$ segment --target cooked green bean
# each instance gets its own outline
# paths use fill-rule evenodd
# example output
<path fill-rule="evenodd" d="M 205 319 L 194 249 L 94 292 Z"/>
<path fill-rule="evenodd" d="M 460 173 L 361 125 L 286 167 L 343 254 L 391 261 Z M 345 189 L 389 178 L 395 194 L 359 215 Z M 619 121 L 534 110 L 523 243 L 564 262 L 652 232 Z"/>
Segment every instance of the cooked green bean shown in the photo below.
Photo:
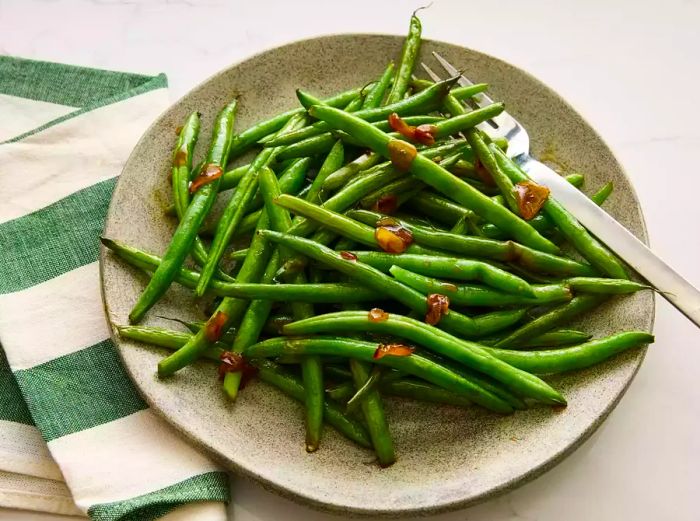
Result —
<path fill-rule="evenodd" d="M 350 416 L 345 414 L 340 407 L 331 401 L 323 400 L 323 419 L 347 438 L 366 448 L 371 448 L 372 444 L 369 436 L 365 428 L 361 423 Z M 278 388 L 294 399 L 303 403 L 306 396 L 306 391 L 301 381 L 295 377 L 286 373 L 275 364 L 267 360 L 255 360 L 251 362 L 258 370 L 258 377 L 263 381 Z"/>
<path fill-rule="evenodd" d="M 308 356 L 301 359 L 302 378 L 306 392 L 305 400 L 306 410 L 306 452 L 313 452 L 318 449 L 322 432 L 323 418 L 323 376 L 320 358 L 316 356 Z M 265 202 L 266 211 L 273 229 L 284 232 L 288 231 L 292 225 L 291 217 L 287 211 L 274 204 L 274 200 L 281 194 L 276 178 L 270 169 L 264 168 L 261 172 L 261 180 Z M 308 303 L 296 301 L 291 304 L 293 316 L 297 319 L 306 318 L 313 315 L 313 307 Z M 300 272 L 295 275 L 294 283 L 302 285 L 307 282 L 304 272 Z M 280 247 L 281 259 L 285 260 L 289 258 L 289 252 Z M 273 272 L 273 277 L 277 275 L 278 269 Z"/>
<path fill-rule="evenodd" d="M 558 347 L 586 342 L 592 338 L 591 334 L 580 331 L 574 330 L 558 330 L 545 333 L 521 343 L 521 347 L 533 347 L 537 348 L 550 347 Z M 484 345 L 489 346 L 494 344 L 508 335 L 507 331 L 506 334 L 501 333 L 492 337 L 480 338 L 479 342 Z"/>
<path fill-rule="evenodd" d="M 175 231 L 161 263 L 129 314 L 129 321 L 134 322 L 139 322 L 145 314 L 162 296 L 172 283 L 191 248 L 201 224 L 213 205 L 219 186 L 219 178 L 202 186 L 194 195 Z M 234 119 L 238 100 L 234 100 L 225 107 L 218 115 L 214 128 L 212 140 L 207 155 L 206 164 L 221 168 L 225 165 L 232 133 Z"/>
<path fill-rule="evenodd" d="M 403 357 L 397 356 L 385 356 L 378 359 L 373 358 L 378 344 L 353 339 L 334 337 L 293 338 L 280 337 L 259 342 L 249 349 L 248 353 L 251 358 L 267 358 L 280 356 L 286 354 L 313 354 L 322 355 L 333 354 L 368 362 L 388 366 L 423 379 L 441 387 L 467 397 L 475 403 L 493 411 L 503 413 L 511 413 L 513 410 L 511 406 L 500 398 L 474 384 L 465 378 L 442 366 L 417 354 Z"/>
<path fill-rule="evenodd" d="M 606 201 L 613 191 L 614 186 L 612 182 L 608 182 L 595 193 L 591 196 L 591 200 L 593 200 L 596 204 L 600 206 Z"/>
<path fill-rule="evenodd" d="M 199 114 L 195 112 L 189 116 L 179 134 L 177 144 L 173 154 L 173 165 L 171 173 L 174 204 L 173 207 L 178 220 L 182 220 L 190 201 L 189 186 L 191 180 L 190 175 L 194 175 L 202 170 L 203 163 L 192 169 L 192 157 L 200 126 Z M 199 236 L 196 235 L 192 247 L 191 254 L 194 260 L 200 265 L 205 265 L 208 255 L 206 249 Z M 216 275 L 218 279 L 233 281 L 233 279 L 221 270 L 217 270 Z"/>
<path fill-rule="evenodd" d="M 369 389 L 360 400 L 361 407 L 380 467 L 387 467 L 394 463 L 396 459 L 393 442 L 385 414 L 380 394 L 374 389 Z M 355 386 L 358 391 L 369 382 L 370 372 L 368 364 L 359 360 L 351 359 L 350 366 Z"/>
<path fill-rule="evenodd" d="M 120 336 L 174 350 L 180 349 L 193 336 L 188 333 L 179 333 L 174 331 L 158 328 L 139 326 L 118 326 Z M 259 359 L 250 361 L 258 370 L 257 375 L 261 380 L 281 390 L 286 394 L 298 401 L 304 402 L 305 391 L 302 383 L 295 377 L 285 372 L 276 364 L 268 360 Z M 349 439 L 366 448 L 371 448 L 372 444 L 366 430 L 360 422 L 345 414 L 338 405 L 330 401 L 324 401 L 324 420 Z M 203 357 L 218 363 L 221 355 L 225 350 L 222 344 L 218 343 L 204 351 Z"/>
<path fill-rule="evenodd" d="M 570 301 L 573 297 L 570 286 L 563 284 L 539 285 L 531 286 L 534 292 L 534 297 L 528 297 L 500 292 L 482 286 L 470 285 L 458 285 L 428 277 L 412 272 L 395 265 L 388 270 L 396 279 L 410 287 L 424 294 L 438 293 L 448 296 L 451 303 L 468 306 L 496 307 L 518 305 L 537 305 L 558 303 Z"/>
<path fill-rule="evenodd" d="M 368 393 L 373 390 L 376 389 L 383 376 L 383 368 L 375 365 L 365 382 L 355 392 L 350 395 L 346 401 L 346 410 L 349 412 L 356 408 Z M 348 310 L 355 309 L 351 306 L 344 305 L 343 309 Z"/>
<path fill-rule="evenodd" d="M 172 374 L 195 361 L 213 343 L 206 337 L 206 328 L 204 328 L 191 338 L 183 348 L 160 361 L 158 365 L 158 375 L 163 376 L 168 376 Z M 271 254 L 271 249 L 262 237 L 255 235 L 252 241 L 247 255 L 237 275 L 237 280 L 241 282 L 250 282 L 259 280 Z M 225 331 L 240 320 L 249 304 L 248 300 L 225 297 L 219 304 L 209 320 L 215 320 L 219 312 L 225 319 L 220 330 Z M 265 229 L 268 225 L 267 215 L 263 214 L 260 218 L 257 229 Z"/>
<path fill-rule="evenodd" d="M 484 350 L 483 346 L 453 336 L 437 328 L 411 318 L 391 313 L 385 320 L 375 321 L 370 319 L 367 311 L 346 311 L 322 315 L 285 325 L 282 332 L 288 335 L 306 335 L 314 333 L 331 333 L 347 331 L 358 331 L 388 334 L 407 339 L 427 348 L 436 353 L 489 376 L 521 395 L 548 403 L 566 403 L 562 396 L 546 383 L 538 378 L 502 362 Z"/>
<path fill-rule="evenodd" d="M 563 177 L 569 182 L 569 183 L 578 188 L 583 187 L 585 179 L 583 174 L 578 173 L 571 173 L 573 174 L 568 174 Z"/>
<path fill-rule="evenodd" d="M 278 132 L 293 116 L 302 116 L 306 110 L 302 108 L 298 108 L 280 114 L 269 119 L 258 123 L 252 126 L 235 136 L 231 145 L 229 154 L 231 159 L 238 157 L 261 139 L 269 135 Z M 328 105 L 342 107 L 360 95 L 363 89 L 361 88 L 355 88 L 340 93 L 323 101 Z"/>
<path fill-rule="evenodd" d="M 322 187 L 325 192 L 332 191 L 346 184 L 347 181 L 361 171 L 366 170 L 376 165 L 382 161 L 382 157 L 378 154 L 372 153 L 362 155 L 353 161 L 338 169 L 327 177 Z"/>
<path fill-rule="evenodd" d="M 312 183 L 309 191 L 306 196 L 306 200 L 318 205 L 322 202 L 320 196 L 321 190 L 324 183 L 328 176 L 339 169 L 344 164 L 344 147 L 341 141 L 337 141 L 333 146 L 327 156 Z"/>
<path fill-rule="evenodd" d="M 391 254 L 379 252 L 359 251 L 352 251 L 359 261 L 367 264 L 383 272 L 388 273 L 392 265 L 397 265 L 414 272 L 422 274 L 461 280 L 478 281 L 505 292 L 516 295 L 525 296 L 533 296 L 532 286 L 519 277 L 485 262 L 476 260 L 424 255 L 400 254 Z"/>
<path fill-rule="evenodd" d="M 514 331 L 506 337 L 496 343 L 494 347 L 505 348 L 513 348 L 521 346 L 523 342 L 540 335 L 599 305 L 605 299 L 599 295 L 580 295 L 575 297 L 569 302 L 559 306 L 529 322 Z"/>
<path fill-rule="evenodd" d="M 391 297 L 419 313 L 425 314 L 428 309 L 428 305 L 424 296 L 372 267 L 364 263 L 345 258 L 343 255 L 315 242 L 295 236 L 264 230 L 258 232 L 269 240 L 291 248 L 303 255 L 326 264 L 331 267 L 351 277 L 356 281 Z M 524 314 L 524 310 L 510 310 L 495 312 L 472 318 L 452 310 L 440 319 L 440 326 L 455 333 L 468 337 L 474 337 L 491 333 L 505 328 L 520 320 Z"/>
<path fill-rule="evenodd" d="M 529 224 L 453 175 L 420 153 L 416 153 L 410 164 L 410 169 L 414 176 L 453 199 L 471 209 L 489 221 L 506 230 L 525 245 L 549 253 L 558 253 L 558 248 L 532 228 Z M 327 106 L 316 105 L 308 111 L 312 116 L 323 120 L 333 127 L 346 132 L 385 157 L 389 157 L 389 143 L 395 141 L 387 135 L 356 116 Z"/>
<path fill-rule="evenodd" d="M 245 216 L 248 208 L 257 190 L 259 173 L 261 169 L 267 166 L 281 149 L 277 148 L 266 148 L 256 157 L 248 171 L 239 183 L 234 194 L 228 202 L 224 211 L 218 223 L 206 263 L 203 268 L 195 293 L 198 296 L 202 296 L 208 287 L 220 260 L 233 234 Z M 291 118 L 278 133 L 282 135 L 304 124 L 304 116 L 299 116 Z"/>
<path fill-rule="evenodd" d="M 630 348 L 636 347 L 653 342 L 654 336 L 646 332 L 636 331 L 629 331 L 615 334 L 606 338 L 593 340 L 589 342 L 565 348 L 539 351 L 520 351 L 492 348 L 487 348 L 492 355 L 513 366 L 532 373 L 541 374 L 550 374 L 585 368 L 594 365 Z"/>
<path fill-rule="evenodd" d="M 626 279 L 613 279 L 589 277 L 574 277 L 563 281 L 574 290 L 583 293 L 616 294 L 627 294 L 646 289 L 651 289 L 651 286 L 639 283 Z"/>
<path fill-rule="evenodd" d="M 242 319 L 235 336 L 231 350 L 242 355 L 248 347 L 258 341 L 261 332 L 271 310 L 272 304 L 270 300 L 256 299 L 251 301 Z M 224 389 L 229 399 L 235 400 L 237 396 L 241 381 L 242 373 L 238 371 L 226 373 L 224 381 Z M 271 256 L 260 280 L 261 284 L 270 284 L 273 280 L 279 266 L 279 251 L 275 251 Z"/>
<path fill-rule="evenodd" d="M 381 392 L 388 395 L 414 399 L 420 401 L 450 405 L 460 407 L 468 407 L 473 404 L 469 399 L 457 394 L 419 380 L 407 379 L 384 381 L 379 383 Z"/>
<path fill-rule="evenodd" d="M 385 95 L 389 89 L 393 79 L 394 64 L 392 60 L 387 66 L 377 82 L 367 94 L 364 100 L 362 107 L 364 109 L 371 109 L 376 108 L 382 105 Z"/>
<path fill-rule="evenodd" d="M 553 198 L 549 197 L 542 207 L 542 211 L 553 221 L 561 232 L 586 259 L 595 267 L 603 273 L 611 277 L 621 279 L 629 278 L 625 270 L 613 254 L 587 231 L 570 213 Z M 514 182 L 522 182 L 530 178 L 511 160 L 496 147 L 491 144 L 490 149 L 493 153 L 498 164 L 505 174 Z"/>
<path fill-rule="evenodd" d="M 449 252 L 453 252 L 468 256 L 492 259 L 507 262 L 515 262 L 530 270 L 551 274 L 566 276 L 570 275 L 585 276 L 596 274 L 590 266 L 570 259 L 536 250 L 512 241 L 501 241 L 479 237 L 464 236 L 425 227 L 396 219 L 401 225 L 411 231 L 416 244 Z M 382 215 L 366 210 L 354 210 L 347 212 L 347 216 L 365 223 L 376 223 Z"/>
<path fill-rule="evenodd" d="M 484 167 L 499 190 L 504 199 L 506 204 L 514 214 L 522 217 L 518 203 L 515 196 L 514 185 L 510 178 L 502 171 L 498 162 L 497 162 L 493 152 L 483 138 L 480 131 L 475 128 L 466 130 L 465 134 L 470 145 L 479 163 Z M 451 113 L 455 117 L 462 117 L 473 112 L 466 112 L 462 114 Z"/>
<path fill-rule="evenodd" d="M 116 326 L 121 337 L 130 339 L 145 343 L 151 344 L 173 350 L 181 348 L 193 335 L 187 332 L 180 332 L 167 329 L 147 326 Z M 226 350 L 226 345 L 219 342 L 215 342 L 202 353 L 202 357 L 219 363 L 221 354 Z"/>
<path fill-rule="evenodd" d="M 421 35 L 422 29 L 420 20 L 414 12 L 411 18 L 407 37 L 405 38 L 398 67 L 396 71 L 392 88 L 387 97 L 387 103 L 390 104 L 402 100 L 407 91 L 420 48 L 421 42 Z"/>
<path fill-rule="evenodd" d="M 429 88 L 416 94 L 379 108 L 358 111 L 353 114 L 360 120 L 366 120 L 368 126 L 372 127 L 371 122 L 383 119 L 394 113 L 405 116 L 428 113 L 438 108 L 442 102 L 443 97 L 448 93 L 456 81 L 455 77 L 435 84 Z M 323 121 L 320 121 L 284 136 L 277 137 L 265 143 L 265 146 L 273 147 L 293 144 L 303 139 L 330 131 L 334 128 Z M 485 90 L 485 85 L 476 85 L 471 90 L 472 94 Z M 324 104 L 328 108 L 333 108 Z M 317 107 L 322 105 L 313 105 Z"/>
<path fill-rule="evenodd" d="M 281 284 L 274 284 L 235 282 L 232 283 L 214 280 L 210 288 L 214 295 L 249 300 L 294 301 L 312 303 L 331 303 L 376 301 L 381 299 L 381 294 L 368 288 L 349 283 Z M 161 261 L 159 257 L 142 251 L 113 240 L 101 238 L 103 244 L 130 264 L 148 272 L 152 272 L 157 268 Z M 175 281 L 186 287 L 194 289 L 200 276 L 198 272 L 182 267 Z M 243 258 L 249 253 L 246 248 Z"/>

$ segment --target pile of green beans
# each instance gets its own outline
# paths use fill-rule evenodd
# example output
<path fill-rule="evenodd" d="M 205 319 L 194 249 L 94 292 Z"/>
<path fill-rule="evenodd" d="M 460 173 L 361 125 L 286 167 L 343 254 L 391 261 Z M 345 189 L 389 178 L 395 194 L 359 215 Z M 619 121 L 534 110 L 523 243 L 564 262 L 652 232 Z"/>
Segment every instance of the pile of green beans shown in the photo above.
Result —
<path fill-rule="evenodd" d="M 376 76 L 324 100 L 303 89 L 296 90 L 301 106 L 241 130 L 233 127 L 239 100 L 232 100 L 218 114 L 205 157 L 199 163 L 193 158 L 199 137 L 200 114 L 194 111 L 183 123 L 172 150 L 172 204 L 165 216 L 177 219 L 177 227 L 162 257 L 108 237 L 101 244 L 148 280 L 125 325 L 118 328 L 121 337 L 169 351 L 157 366 L 162 379 L 198 361 L 218 364 L 224 395 L 234 401 L 251 375 L 304 405 L 307 452 L 320 449 L 324 423 L 365 449 L 373 450 L 380 467 L 390 466 L 402 452 L 392 439 L 388 397 L 426 402 L 426 406 L 481 407 L 495 414 L 509 414 L 535 406 L 566 406 L 566 398 L 544 379 L 548 375 L 583 369 L 654 340 L 645 331 L 624 331 L 602 338 L 566 326 L 610 298 L 624 298 L 650 287 L 630 279 L 626 267 L 550 196 L 534 218 L 522 211 L 515 185 L 529 180 L 508 155 L 507 139 L 491 139 L 477 127 L 505 110 L 500 102 L 471 111 L 465 100 L 489 88 L 484 84 L 455 88 L 456 77 L 435 83 L 413 77 L 421 42 L 421 23 L 414 12 L 399 59 L 377 65 Z M 169 316 L 184 332 L 139 324 L 174 282 L 193 292 L 212 313 L 192 322 Z M 589 197 L 602 206 L 614 189 L 610 182 Z M 585 174 L 566 174 L 567 181 L 583 191 Z M 246 152 L 253 154 L 247 163 L 241 156 Z"/>

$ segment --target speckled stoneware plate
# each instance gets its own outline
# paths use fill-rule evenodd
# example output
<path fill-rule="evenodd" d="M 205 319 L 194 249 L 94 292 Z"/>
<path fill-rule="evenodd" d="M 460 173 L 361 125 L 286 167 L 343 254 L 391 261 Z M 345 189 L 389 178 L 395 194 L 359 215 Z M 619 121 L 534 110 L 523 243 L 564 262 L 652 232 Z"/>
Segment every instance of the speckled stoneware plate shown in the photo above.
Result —
<path fill-rule="evenodd" d="M 124 363 L 146 400 L 182 433 L 217 456 L 225 465 L 286 496 L 325 509 L 355 514 L 390 515 L 430 513 L 463 507 L 517 486 L 549 469 L 582 443 L 600 424 L 624 394 L 643 358 L 645 350 L 633 350 L 589 370 L 550 379 L 570 402 L 562 412 L 540 407 L 503 418 L 475 408 L 468 410 L 390 399 L 387 408 L 399 458 L 394 466 L 382 470 L 372 463 L 372 454 L 349 443 L 330 428 L 325 431 L 322 447 L 316 454 L 305 453 L 302 407 L 263 383 L 253 383 L 243 391 L 235 405 L 225 402 L 213 367 L 202 362 L 162 382 L 156 375 L 156 363 L 166 353 L 114 337 Z M 241 94 L 241 105 L 235 128 L 242 129 L 260 119 L 296 106 L 294 91 L 299 86 L 321 96 L 368 82 L 380 74 L 388 60 L 399 55 L 402 37 L 375 35 L 340 35 L 297 42 L 259 54 L 212 77 L 185 96 L 156 121 L 135 148 L 116 187 L 104 234 L 152 252 L 163 253 L 174 226 L 162 213 L 170 198 L 168 175 L 175 130 L 192 110 L 204 113 L 202 136 L 208 137 L 213 116 L 234 94 Z M 421 49 L 424 59 L 437 50 L 474 80 L 491 83 L 491 96 L 506 102 L 510 111 L 529 129 L 534 155 L 555 155 L 560 163 L 586 173 L 586 188 L 593 191 L 610 179 L 617 189 L 605 207 L 640 238 L 646 240 L 643 218 L 630 182 L 607 146 L 590 126 L 554 92 L 523 71 L 494 58 L 450 44 L 426 41 Z M 580 327 L 599 336 L 623 329 L 650 330 L 653 322 L 653 293 L 641 292 L 635 296 L 613 300 L 581 320 Z M 101 256 L 105 305 L 111 324 L 123 324 L 146 279 L 104 250 Z M 174 286 L 148 317 L 147 324 L 169 325 L 155 315 L 195 318 L 197 305 L 186 291 Z"/>

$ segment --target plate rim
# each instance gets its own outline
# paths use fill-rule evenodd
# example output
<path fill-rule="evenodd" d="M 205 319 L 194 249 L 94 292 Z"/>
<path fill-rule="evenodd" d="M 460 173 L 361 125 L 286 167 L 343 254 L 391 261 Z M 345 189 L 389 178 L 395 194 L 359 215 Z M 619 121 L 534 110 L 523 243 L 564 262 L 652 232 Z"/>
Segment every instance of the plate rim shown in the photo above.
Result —
<path fill-rule="evenodd" d="M 99 262 L 99 274 L 102 305 L 110 331 L 110 335 L 129 378 L 149 407 L 188 440 L 230 471 L 237 473 L 236 479 L 245 478 L 260 484 L 264 489 L 291 500 L 296 503 L 322 511 L 348 515 L 352 517 L 369 517 L 394 518 L 408 516 L 426 516 L 463 509 L 500 496 L 537 478 L 560 463 L 576 450 L 592 436 L 617 406 L 630 387 L 646 357 L 648 346 L 640 349 L 630 376 L 615 398 L 573 442 L 528 471 L 485 491 L 467 498 L 438 503 L 430 506 L 401 509 L 383 509 L 350 507 L 321 501 L 303 494 L 292 491 L 221 454 L 208 443 L 192 434 L 185 425 L 172 418 L 157 406 L 156 401 L 142 389 L 124 358 L 116 324 L 112 320 L 105 290 L 104 272 L 106 255 L 109 250 L 100 243 Z M 234 68 L 268 53 L 282 48 L 314 41 L 342 37 L 365 37 L 403 40 L 405 36 L 378 32 L 359 33 L 355 32 L 338 32 L 285 41 L 272 45 L 232 63 L 212 74 L 192 87 L 165 108 L 146 129 L 135 144 L 124 165 L 114 187 L 115 194 L 122 180 L 122 173 L 129 168 L 135 152 L 160 121 L 184 99 Z M 423 38 L 421 42 L 455 47 L 509 68 L 515 69 L 553 96 L 580 119 L 612 157 L 629 186 L 631 196 L 635 203 L 635 210 L 640 222 L 641 241 L 649 246 L 648 230 L 641 203 L 632 180 L 615 152 L 594 126 L 569 102 L 547 84 L 525 69 L 485 52 L 456 43 L 433 39 Z M 649 332 L 653 333 L 656 315 L 656 294 L 652 292 L 648 328 Z M 106 214 L 104 231 L 114 212 L 116 204 L 112 195 Z"/>

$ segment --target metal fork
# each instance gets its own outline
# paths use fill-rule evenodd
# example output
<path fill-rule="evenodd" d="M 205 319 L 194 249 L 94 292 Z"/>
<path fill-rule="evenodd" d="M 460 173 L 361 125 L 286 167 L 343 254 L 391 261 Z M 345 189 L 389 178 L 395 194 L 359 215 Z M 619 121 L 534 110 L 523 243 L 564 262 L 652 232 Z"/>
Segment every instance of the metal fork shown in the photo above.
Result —
<path fill-rule="evenodd" d="M 505 137 L 509 141 L 507 153 L 534 181 L 549 188 L 553 196 L 591 232 L 596 236 L 659 291 L 658 292 L 700 328 L 700 292 L 662 260 L 618 222 L 555 172 L 530 155 L 530 141 L 526 129 L 514 118 L 505 111 L 498 116 L 487 122 L 482 123 L 477 127 L 492 138 Z M 434 51 L 433 56 L 450 76 L 459 76 L 458 83 L 463 86 L 474 84 L 461 74 L 459 70 Z M 492 104 L 493 100 L 485 94 L 481 93 L 472 98 L 472 102 L 477 108 Z M 441 77 L 423 62 L 422 67 L 434 81 L 440 81 Z"/>

